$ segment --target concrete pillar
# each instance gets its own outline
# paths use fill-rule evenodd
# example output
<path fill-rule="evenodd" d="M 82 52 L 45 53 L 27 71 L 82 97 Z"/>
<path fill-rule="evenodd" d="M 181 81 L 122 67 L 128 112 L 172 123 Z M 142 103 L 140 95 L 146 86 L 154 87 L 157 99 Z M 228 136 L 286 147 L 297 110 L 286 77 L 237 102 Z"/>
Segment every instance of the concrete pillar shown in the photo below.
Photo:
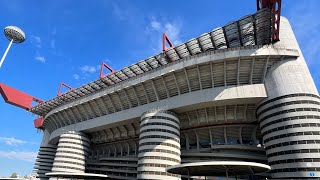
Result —
<path fill-rule="evenodd" d="M 181 155 L 180 144 L 180 124 L 179 120 L 175 114 L 169 111 L 159 110 L 153 110 L 145 113 L 141 116 L 140 127 L 139 143 L 138 166 L 138 179 L 156 179 L 177 180 L 178 176 L 173 174 L 167 173 L 165 170 L 166 167 L 179 164 L 181 163 L 180 153 Z"/>
<path fill-rule="evenodd" d="M 68 131 L 68 132 L 61 134 L 59 141 L 57 150 L 52 169 L 52 172 L 78 173 L 85 173 L 85 166 L 86 158 L 88 157 L 88 153 L 90 148 L 90 141 L 88 137 L 83 133 L 71 131 Z"/>
<path fill-rule="evenodd" d="M 272 67 L 268 69 L 265 81 L 265 85 L 268 97 L 257 106 L 257 119 L 258 119 L 265 146 L 269 164 L 272 168 L 271 174 L 273 178 L 289 179 L 293 178 L 298 179 L 305 179 L 311 177 L 320 177 L 319 165 L 320 163 L 320 126 L 318 126 L 320 119 L 320 98 L 315 85 L 293 33 L 287 18 L 281 17 L 280 32 L 280 41 L 273 45 L 289 49 L 295 49 L 300 51 L 300 56 L 297 58 L 286 59 L 273 65 Z"/>
<path fill-rule="evenodd" d="M 50 178 L 47 176 L 45 176 L 46 173 L 51 172 L 52 167 L 54 158 L 56 153 L 56 146 L 49 144 L 48 145 L 48 141 L 50 134 L 47 129 L 46 131 L 45 129 L 41 145 L 40 146 L 38 155 L 36 160 L 34 169 L 35 169 L 37 176 L 38 179 L 43 180 L 47 180 Z"/>

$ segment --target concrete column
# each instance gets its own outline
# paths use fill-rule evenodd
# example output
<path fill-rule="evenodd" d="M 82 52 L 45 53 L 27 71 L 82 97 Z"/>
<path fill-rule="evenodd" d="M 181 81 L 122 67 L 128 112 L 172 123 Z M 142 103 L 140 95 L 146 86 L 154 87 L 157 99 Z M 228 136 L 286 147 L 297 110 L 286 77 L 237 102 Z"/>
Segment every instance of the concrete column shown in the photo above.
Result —
<path fill-rule="evenodd" d="M 140 127 L 139 143 L 138 166 L 138 179 L 156 179 L 177 180 L 178 176 L 173 174 L 167 173 L 165 170 L 166 167 L 179 164 L 181 163 L 180 153 L 181 155 L 180 146 L 180 124 L 179 120 L 175 114 L 169 111 L 159 110 L 153 110 L 145 113 L 141 116 Z"/>
<path fill-rule="evenodd" d="M 285 17 L 281 17 L 280 32 L 280 41 L 274 45 L 288 49 L 296 49 L 300 51 L 300 56 L 297 58 L 285 59 L 275 64 L 268 69 L 265 81 L 265 85 L 268 97 L 257 106 L 257 119 L 258 119 L 265 146 L 269 164 L 272 168 L 271 174 L 273 178 L 289 179 L 293 178 L 298 179 L 304 179 L 309 178 L 311 173 L 313 178 L 320 177 L 319 165 L 320 163 L 320 126 L 318 126 L 320 119 L 320 98 L 314 83 L 288 21 Z"/>
<path fill-rule="evenodd" d="M 52 172 L 78 173 L 85 173 L 85 166 L 86 158 L 88 157 L 88 153 L 90 148 L 90 141 L 88 137 L 83 133 L 71 131 L 68 131 L 68 132 L 61 134 L 59 141 L 57 150 L 52 169 Z"/>
<path fill-rule="evenodd" d="M 50 177 L 44 175 L 49 172 L 50 172 L 52 168 L 53 162 L 56 152 L 57 147 L 53 145 L 48 144 L 48 141 L 50 134 L 47 129 L 46 131 L 45 129 L 41 145 L 40 146 L 38 155 L 35 163 L 34 170 L 36 171 L 37 177 L 38 179 L 43 180 L 48 180 L 49 178 Z"/>

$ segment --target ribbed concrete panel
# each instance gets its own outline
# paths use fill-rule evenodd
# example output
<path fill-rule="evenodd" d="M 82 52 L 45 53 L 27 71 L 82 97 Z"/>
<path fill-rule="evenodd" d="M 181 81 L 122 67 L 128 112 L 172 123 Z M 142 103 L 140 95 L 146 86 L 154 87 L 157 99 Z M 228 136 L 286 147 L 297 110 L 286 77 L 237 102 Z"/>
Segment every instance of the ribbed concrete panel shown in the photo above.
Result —
<path fill-rule="evenodd" d="M 37 178 L 42 179 L 47 179 L 50 178 L 44 175 L 49 172 L 50 172 L 53 165 L 53 161 L 55 156 L 56 151 L 56 147 L 47 145 L 48 146 L 41 146 L 36 160 L 34 169 L 36 170 Z"/>
<path fill-rule="evenodd" d="M 52 172 L 59 172 L 68 173 L 75 172 L 84 173 L 85 171 L 86 158 L 88 154 L 90 141 L 85 135 L 85 134 L 79 132 L 69 131 L 70 132 L 63 133 L 60 137 L 59 141 L 56 155 L 54 159 L 53 167 L 52 168 Z"/>
<path fill-rule="evenodd" d="M 159 110 L 152 110 L 145 113 L 141 116 L 140 126 L 138 164 L 138 179 L 178 179 L 178 175 L 171 174 L 166 172 L 165 168 L 172 165 L 180 164 L 181 160 L 180 155 L 180 143 L 176 143 L 180 141 L 180 124 L 179 120 L 175 114 L 169 111 Z M 167 163 L 166 161 L 170 161 L 172 163 Z"/>

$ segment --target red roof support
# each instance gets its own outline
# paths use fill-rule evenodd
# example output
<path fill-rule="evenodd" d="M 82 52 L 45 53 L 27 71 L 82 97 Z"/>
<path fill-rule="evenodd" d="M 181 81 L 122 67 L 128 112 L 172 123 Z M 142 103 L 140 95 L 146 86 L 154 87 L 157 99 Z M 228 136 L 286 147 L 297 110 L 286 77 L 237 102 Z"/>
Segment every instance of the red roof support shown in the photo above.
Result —
<path fill-rule="evenodd" d="M 101 65 L 99 78 L 102 78 L 106 76 L 114 73 L 115 71 L 109 66 L 104 62 L 102 62 L 102 65 Z M 111 72 L 105 75 L 103 75 L 103 71 L 105 67 L 106 68 Z"/>
<path fill-rule="evenodd" d="M 15 89 L 6 85 L 2 83 L 0 83 L 0 92 L 6 103 L 8 103 L 26 110 L 29 110 L 32 106 L 32 102 L 42 103 L 43 101 L 30 95 Z"/>
<path fill-rule="evenodd" d="M 63 86 L 69 89 L 69 91 L 74 89 L 70 86 L 62 82 L 61 82 L 59 87 L 57 96 L 60 96 L 65 93 L 61 93 L 62 86 Z"/>
<path fill-rule="evenodd" d="M 280 40 L 279 38 L 280 22 L 281 8 L 281 4 L 282 0 L 257 0 L 257 10 L 259 10 L 263 8 L 267 8 L 271 9 L 272 15 L 272 42 L 275 42 Z"/>
<path fill-rule="evenodd" d="M 34 127 L 38 129 L 43 129 L 44 118 L 41 116 L 38 117 L 38 118 L 34 120 Z"/>
<path fill-rule="evenodd" d="M 167 33 L 163 33 L 162 40 L 162 46 L 163 52 L 165 52 L 170 49 L 175 47 L 173 45 L 172 43 L 166 34 Z M 166 48 L 166 41 L 168 43 L 170 47 L 168 48 Z"/>

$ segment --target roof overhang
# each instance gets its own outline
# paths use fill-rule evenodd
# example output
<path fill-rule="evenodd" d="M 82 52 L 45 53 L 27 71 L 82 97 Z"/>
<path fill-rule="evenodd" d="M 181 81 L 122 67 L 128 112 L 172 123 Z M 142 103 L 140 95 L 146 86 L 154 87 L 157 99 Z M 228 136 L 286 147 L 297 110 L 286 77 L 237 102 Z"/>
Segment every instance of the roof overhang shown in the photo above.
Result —
<path fill-rule="evenodd" d="M 233 175 L 249 175 L 261 173 L 271 170 L 270 166 L 265 164 L 253 162 L 237 161 L 212 161 L 208 162 L 204 162 L 188 163 L 171 166 L 166 168 L 166 172 L 176 174 L 182 175 L 197 176 L 226 176 L 226 174 Z"/>
<path fill-rule="evenodd" d="M 103 179 L 108 177 L 107 175 L 101 174 L 86 173 L 72 172 L 73 173 L 69 172 L 52 172 L 44 174 L 47 176 L 55 177 L 72 178 L 81 178 L 90 179 L 103 178 Z"/>

